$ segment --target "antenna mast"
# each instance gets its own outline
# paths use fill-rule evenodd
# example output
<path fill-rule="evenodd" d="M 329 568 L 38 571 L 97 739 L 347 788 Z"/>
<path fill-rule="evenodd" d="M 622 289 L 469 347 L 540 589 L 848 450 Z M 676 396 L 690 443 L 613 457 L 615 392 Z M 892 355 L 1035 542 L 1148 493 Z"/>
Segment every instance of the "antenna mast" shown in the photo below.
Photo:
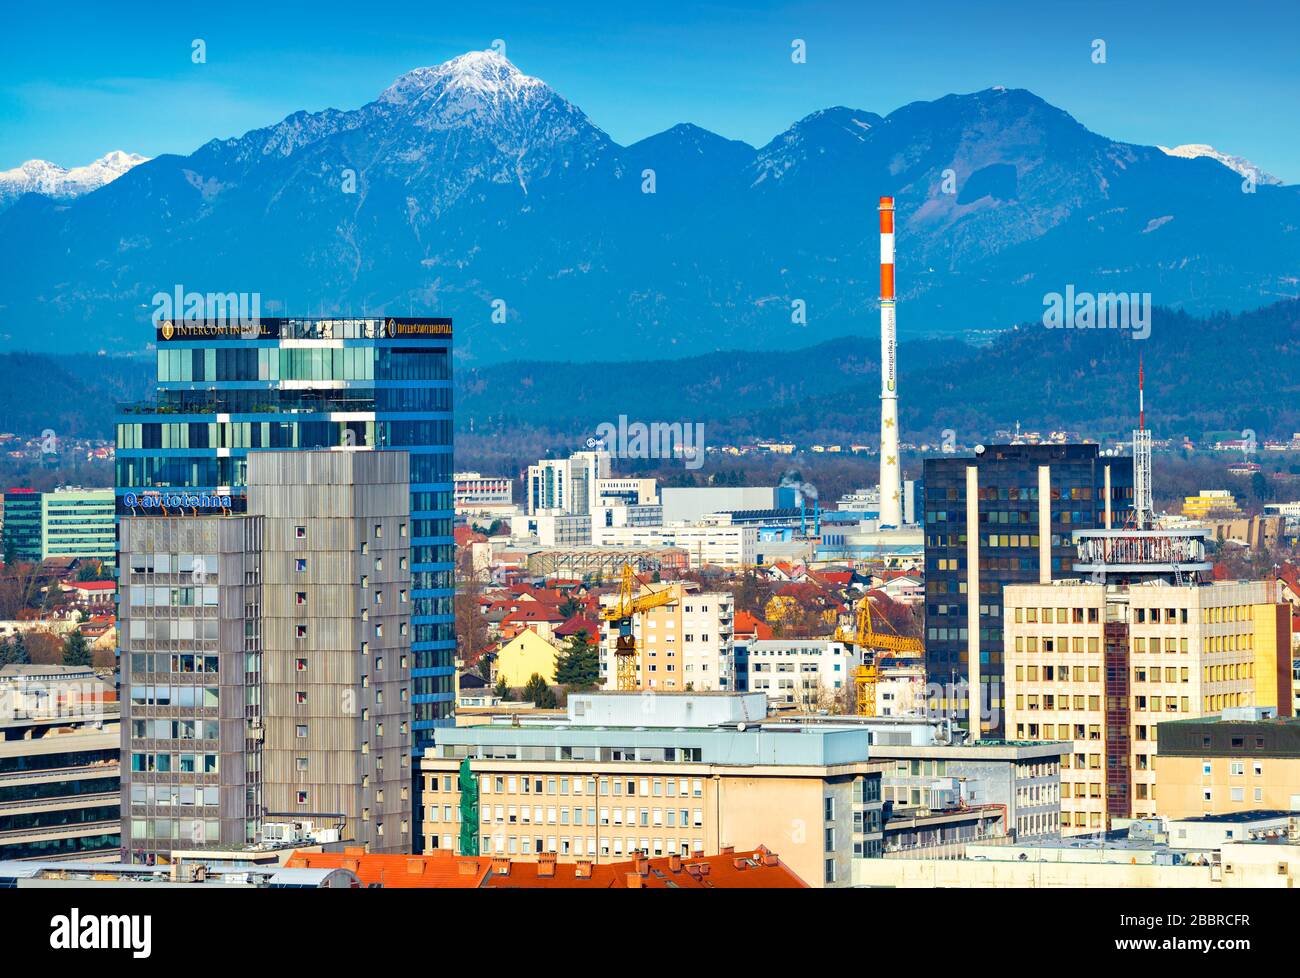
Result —
<path fill-rule="evenodd" d="M 1139 362 L 1139 428 L 1133 432 L 1134 523 L 1138 530 L 1149 529 L 1152 521 L 1153 509 L 1152 484 L 1152 440 L 1150 431 L 1145 428 L 1144 395 L 1144 371 L 1141 356 Z"/>

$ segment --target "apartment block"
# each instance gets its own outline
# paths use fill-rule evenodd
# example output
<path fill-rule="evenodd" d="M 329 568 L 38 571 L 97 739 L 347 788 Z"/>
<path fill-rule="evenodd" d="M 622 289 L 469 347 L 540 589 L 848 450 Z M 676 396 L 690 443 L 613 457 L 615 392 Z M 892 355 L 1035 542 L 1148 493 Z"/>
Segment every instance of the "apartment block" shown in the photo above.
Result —
<path fill-rule="evenodd" d="M 1015 739 L 1067 741 L 1070 745 L 1061 774 L 1062 831 L 1078 833 L 1108 828 L 1113 819 L 1164 814 L 1158 803 L 1155 763 L 1157 725 L 1166 720 L 1212 715 L 1226 708 L 1255 705 L 1257 698 L 1277 700 L 1276 676 L 1267 679 L 1274 687 L 1262 691 L 1256 663 L 1261 623 L 1271 642 L 1277 616 L 1256 609 L 1274 606 L 1273 589 L 1265 582 L 1222 582 L 1176 586 L 1161 581 L 1108 586 L 1074 579 L 1039 585 L 1016 585 L 1005 588 L 1003 624 L 1007 651 L 1006 730 Z"/>
<path fill-rule="evenodd" d="M 783 862 L 812 886 L 840 887 L 850 883 L 852 858 L 880 855 L 881 843 L 880 764 L 869 758 L 866 730 L 834 725 L 764 727 L 766 704 L 763 694 L 641 694 L 596 693 L 570 695 L 566 716 L 508 720 L 442 732 L 436 752 L 423 758 L 425 851 L 457 847 L 464 816 L 478 824 L 477 853 L 530 861 L 551 853 L 558 862 L 615 863 L 638 851 L 654 857 L 747 848 L 762 836 L 781 846 Z M 461 765 L 467 760 L 478 798 L 465 803 L 460 790 Z"/>
<path fill-rule="evenodd" d="M 728 592 L 702 592 L 694 581 L 644 586 L 643 591 L 671 589 L 676 599 L 672 603 L 633 617 L 632 626 L 637 649 L 637 679 L 641 689 L 667 692 L 734 690 L 734 597 Z M 616 624 L 602 620 L 600 639 L 600 672 L 602 688 L 611 689 L 617 684 L 615 650 L 618 634 Z M 602 608 L 617 604 L 617 594 L 601 596 Z"/>
<path fill-rule="evenodd" d="M 747 687 L 744 691 L 765 693 L 773 705 L 807 708 L 827 708 L 853 684 L 852 673 L 862 662 L 861 652 L 853 646 L 832 640 L 788 638 L 751 641 L 745 648 Z"/>
<path fill-rule="evenodd" d="M 375 851 L 410 852 L 412 814 L 410 490 L 406 452 L 260 452 L 249 455 L 247 513 L 127 517 L 121 521 L 120 644 L 125 690 L 122 749 L 127 760 L 122 789 L 124 857 L 134 862 L 154 861 L 176 848 L 230 847 L 262 842 L 275 824 L 309 824 Z"/>

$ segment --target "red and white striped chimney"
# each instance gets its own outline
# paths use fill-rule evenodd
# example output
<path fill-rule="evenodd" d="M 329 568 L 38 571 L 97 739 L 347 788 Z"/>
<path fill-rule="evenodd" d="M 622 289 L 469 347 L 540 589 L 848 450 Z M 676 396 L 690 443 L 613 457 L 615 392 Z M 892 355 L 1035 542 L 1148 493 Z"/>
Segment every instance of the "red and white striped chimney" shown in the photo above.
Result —
<path fill-rule="evenodd" d="M 880 467 L 880 525 L 901 526 L 902 520 L 901 471 L 899 463 L 899 444 L 896 356 L 894 197 L 881 197 L 879 205 L 880 229 L 881 292 L 880 296 L 882 369 Z"/>

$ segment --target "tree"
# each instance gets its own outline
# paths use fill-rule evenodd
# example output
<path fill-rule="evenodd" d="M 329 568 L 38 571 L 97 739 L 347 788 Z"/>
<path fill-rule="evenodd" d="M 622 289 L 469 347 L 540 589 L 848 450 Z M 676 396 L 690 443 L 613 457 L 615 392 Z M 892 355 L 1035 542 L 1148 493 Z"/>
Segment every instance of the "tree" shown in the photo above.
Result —
<path fill-rule="evenodd" d="M 23 633 L 19 631 L 14 634 L 12 641 L 6 642 L 0 654 L 0 664 L 31 664 L 31 659 Z"/>
<path fill-rule="evenodd" d="M 92 653 L 84 635 L 79 628 L 74 628 L 67 636 L 64 643 L 63 658 L 63 664 L 71 666 L 92 666 Z"/>
<path fill-rule="evenodd" d="M 583 688 L 593 688 L 599 684 L 599 650 L 589 639 L 585 631 L 579 631 L 569 642 L 558 658 L 556 669 L 556 680 L 558 684 L 570 687 Z"/>
<path fill-rule="evenodd" d="M 27 651 L 27 642 L 23 641 L 22 632 L 14 632 L 13 639 L 5 642 L 0 642 L 0 666 L 26 666 L 31 664 L 31 656 Z"/>
<path fill-rule="evenodd" d="M 37 629 L 29 632 L 24 636 L 30 660 L 33 664 L 49 665 L 59 663 L 62 659 L 64 644 L 57 635 L 47 629 Z"/>
<path fill-rule="evenodd" d="M 534 672 L 523 689 L 523 701 L 532 703 L 537 709 L 555 709 L 557 702 L 555 694 L 540 674 Z"/>
<path fill-rule="evenodd" d="M 582 603 L 575 597 L 571 595 L 558 607 L 558 612 L 566 618 L 571 618 L 580 613 L 583 609 Z"/>
<path fill-rule="evenodd" d="M 505 674 L 501 673 L 498 677 L 494 692 L 498 699 L 502 701 L 509 701 L 511 698 L 510 690 L 506 683 Z"/>
<path fill-rule="evenodd" d="M 472 575 L 458 579 L 453 602 L 458 658 L 468 666 L 475 666 L 489 640 L 488 622 L 480 607 L 480 602 L 484 589 L 483 583 Z"/>

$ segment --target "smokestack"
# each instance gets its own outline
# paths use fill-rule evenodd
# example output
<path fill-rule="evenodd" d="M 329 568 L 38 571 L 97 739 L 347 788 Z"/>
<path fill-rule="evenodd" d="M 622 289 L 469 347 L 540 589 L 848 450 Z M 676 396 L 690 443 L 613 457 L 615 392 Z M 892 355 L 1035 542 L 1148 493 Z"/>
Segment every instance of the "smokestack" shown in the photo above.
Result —
<path fill-rule="evenodd" d="M 880 300 L 882 369 L 880 461 L 880 524 L 898 527 L 901 523 L 901 479 L 899 461 L 899 446 L 896 363 L 894 201 L 893 197 L 881 197 L 879 205 L 880 222 L 881 290 Z"/>

